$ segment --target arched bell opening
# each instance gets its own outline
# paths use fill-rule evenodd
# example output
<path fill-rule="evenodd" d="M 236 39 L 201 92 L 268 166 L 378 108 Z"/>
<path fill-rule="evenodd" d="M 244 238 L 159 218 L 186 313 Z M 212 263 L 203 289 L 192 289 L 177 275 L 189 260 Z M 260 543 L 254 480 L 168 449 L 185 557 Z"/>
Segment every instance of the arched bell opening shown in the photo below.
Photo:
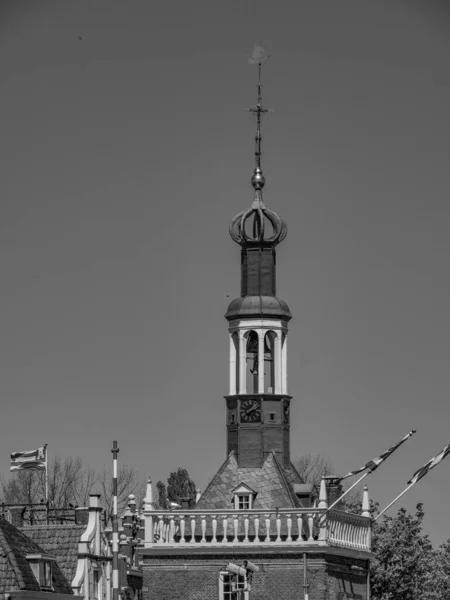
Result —
<path fill-rule="evenodd" d="M 282 335 L 282 339 L 281 358 L 282 362 L 281 369 L 281 393 L 286 394 L 288 393 L 287 382 L 287 336 L 285 332 Z"/>
<path fill-rule="evenodd" d="M 254 331 L 249 331 L 246 335 L 246 394 L 253 394 L 258 393 L 258 373 L 259 369 L 258 358 L 258 334 Z"/>
<path fill-rule="evenodd" d="M 232 345 L 233 360 L 230 366 L 231 373 L 231 379 L 234 380 L 232 385 L 233 391 L 229 390 L 231 394 L 235 394 L 239 389 L 240 385 L 239 368 L 239 338 L 238 333 L 234 332 L 231 337 Z"/>
<path fill-rule="evenodd" d="M 264 337 L 264 393 L 275 393 L 275 355 L 275 344 L 276 334 L 272 331 L 268 331 Z"/>

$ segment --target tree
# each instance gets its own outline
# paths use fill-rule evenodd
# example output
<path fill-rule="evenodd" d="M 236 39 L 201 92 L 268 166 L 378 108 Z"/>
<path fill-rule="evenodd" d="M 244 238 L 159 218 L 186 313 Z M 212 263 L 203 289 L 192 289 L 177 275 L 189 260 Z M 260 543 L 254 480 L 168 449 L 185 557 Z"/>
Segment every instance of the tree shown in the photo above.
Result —
<path fill-rule="evenodd" d="M 334 468 L 332 462 L 329 458 L 325 458 L 318 454 L 312 456 L 309 452 L 294 461 L 294 466 L 305 483 L 311 483 L 320 488 L 320 483 L 323 476 L 332 475 L 334 471 Z"/>
<path fill-rule="evenodd" d="M 117 477 L 117 502 L 119 516 L 128 502 L 128 496 L 133 493 L 137 498 L 137 508 L 141 505 L 144 492 L 144 484 L 139 482 L 137 472 L 134 468 L 119 462 Z M 113 504 L 113 481 L 111 471 L 105 467 L 102 472 L 97 477 L 97 483 L 100 489 L 101 495 L 101 504 L 105 509 L 107 521 L 112 516 Z"/>
<path fill-rule="evenodd" d="M 414 515 L 407 512 L 404 508 L 400 508 L 395 517 L 384 517 L 381 524 L 376 522 L 373 528 L 372 547 L 375 557 L 371 562 L 371 588 L 372 600 L 450 600 L 450 542 L 445 543 L 438 550 L 434 550 L 428 536 L 422 533 L 422 525 L 424 514 L 422 504 L 418 503 Z"/>
<path fill-rule="evenodd" d="M 335 472 L 332 460 L 319 454 L 313 455 L 307 453 L 302 456 L 293 462 L 294 466 L 305 483 L 311 483 L 319 490 L 320 484 L 323 476 L 333 475 Z M 342 501 L 342 506 L 349 512 L 360 513 L 361 509 L 362 493 L 361 489 L 354 488 Z M 349 486 L 346 481 L 343 487 L 346 490 Z M 335 508 L 340 508 L 340 504 Z"/>
<path fill-rule="evenodd" d="M 112 485 L 112 472 L 105 467 L 100 473 L 89 467 L 85 467 L 80 457 L 71 457 L 64 459 L 55 455 L 49 464 L 48 473 L 48 498 L 50 507 L 59 508 L 67 508 L 71 506 L 87 506 L 89 501 L 89 494 L 95 491 L 99 491 L 101 495 L 100 502 L 106 512 L 107 517 L 111 516 L 113 502 Z M 25 470 L 12 474 L 8 480 L 0 478 L 0 501 L 6 504 L 35 504 L 45 501 L 45 472 L 34 470 Z M 118 477 L 118 503 L 119 515 L 128 501 L 128 495 L 133 493 L 138 496 L 139 501 L 143 496 L 144 484 L 140 484 L 136 470 L 119 462 Z"/>
<path fill-rule="evenodd" d="M 178 468 L 177 471 L 171 473 L 167 481 L 167 485 L 161 481 L 158 481 L 156 485 L 158 494 L 158 498 L 157 503 L 159 508 L 167 509 L 170 501 L 179 504 L 183 498 L 189 498 L 192 504 L 195 499 L 196 489 L 196 485 L 190 478 L 188 471 L 182 468 Z"/>

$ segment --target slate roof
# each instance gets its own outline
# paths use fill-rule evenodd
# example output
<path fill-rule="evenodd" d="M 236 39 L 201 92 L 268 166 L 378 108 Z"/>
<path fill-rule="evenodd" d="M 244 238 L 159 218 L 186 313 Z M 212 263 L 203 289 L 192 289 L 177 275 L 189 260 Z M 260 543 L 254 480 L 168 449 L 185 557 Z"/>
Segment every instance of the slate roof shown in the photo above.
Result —
<path fill-rule="evenodd" d="M 17 528 L 0 516 L 0 598 L 4 598 L 5 593 L 11 590 L 26 590 L 39 592 L 41 589 L 26 558 L 27 554 L 47 554 L 47 552 Z M 57 563 L 53 563 L 52 573 L 53 575 L 53 586 L 55 592 L 65 594 L 73 594 L 72 588 L 60 569 Z"/>
<path fill-rule="evenodd" d="M 242 483 L 250 487 L 257 493 L 253 508 L 256 509 L 267 510 L 279 508 L 293 508 L 302 506 L 293 489 L 293 484 L 304 483 L 292 463 L 289 469 L 284 469 L 279 463 L 273 452 L 268 456 L 261 468 L 239 468 L 235 452 L 232 451 L 210 483 L 194 508 L 196 509 L 213 510 L 228 509 L 232 508 L 232 490 Z"/>
<path fill-rule="evenodd" d="M 60 525 L 48 525 L 24 527 L 20 529 L 32 540 L 38 544 L 45 552 L 54 556 L 60 568 L 67 580 L 71 583 L 75 575 L 77 565 L 78 547 L 78 543 L 82 535 L 86 528 L 86 525 L 64 524 Z"/>

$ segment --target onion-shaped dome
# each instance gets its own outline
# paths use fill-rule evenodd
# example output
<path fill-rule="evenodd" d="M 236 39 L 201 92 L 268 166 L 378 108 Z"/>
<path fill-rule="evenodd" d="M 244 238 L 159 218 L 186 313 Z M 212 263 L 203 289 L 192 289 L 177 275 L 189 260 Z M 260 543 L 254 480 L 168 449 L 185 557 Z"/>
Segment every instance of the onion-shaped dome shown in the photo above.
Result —
<path fill-rule="evenodd" d="M 238 214 L 231 220 L 229 232 L 231 237 L 237 244 L 244 245 L 258 243 L 268 244 L 274 246 L 283 241 L 287 234 L 287 226 L 284 220 L 279 217 L 276 213 L 266 208 L 262 200 L 260 188 L 255 186 L 255 198 L 251 206 Z"/>
<path fill-rule="evenodd" d="M 277 317 L 289 321 L 292 317 L 287 303 L 279 298 L 272 296 L 253 295 L 237 298 L 232 300 L 228 307 L 225 317 L 229 321 L 237 318 L 266 317 Z"/>

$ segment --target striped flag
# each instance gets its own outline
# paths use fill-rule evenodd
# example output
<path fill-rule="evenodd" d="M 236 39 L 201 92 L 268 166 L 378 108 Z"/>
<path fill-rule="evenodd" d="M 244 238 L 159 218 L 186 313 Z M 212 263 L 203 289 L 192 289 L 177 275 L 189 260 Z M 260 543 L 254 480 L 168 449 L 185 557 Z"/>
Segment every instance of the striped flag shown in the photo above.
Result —
<path fill-rule="evenodd" d="M 347 474 L 339 479 L 340 481 L 364 471 L 368 469 L 371 472 L 375 471 L 380 465 L 386 459 L 399 447 L 417 431 L 414 429 L 410 432 L 396 444 L 382 453 L 380 456 L 370 461 L 360 468 Z"/>
<path fill-rule="evenodd" d="M 426 475 L 429 471 L 440 463 L 450 452 L 450 444 L 443 448 L 443 449 L 438 455 L 431 459 L 421 468 L 416 471 L 411 479 L 407 483 L 408 486 L 414 484 Z"/>
<path fill-rule="evenodd" d="M 11 454 L 10 470 L 11 472 L 29 469 L 46 470 L 46 454 L 47 448 L 46 445 L 31 451 L 16 452 Z"/>

